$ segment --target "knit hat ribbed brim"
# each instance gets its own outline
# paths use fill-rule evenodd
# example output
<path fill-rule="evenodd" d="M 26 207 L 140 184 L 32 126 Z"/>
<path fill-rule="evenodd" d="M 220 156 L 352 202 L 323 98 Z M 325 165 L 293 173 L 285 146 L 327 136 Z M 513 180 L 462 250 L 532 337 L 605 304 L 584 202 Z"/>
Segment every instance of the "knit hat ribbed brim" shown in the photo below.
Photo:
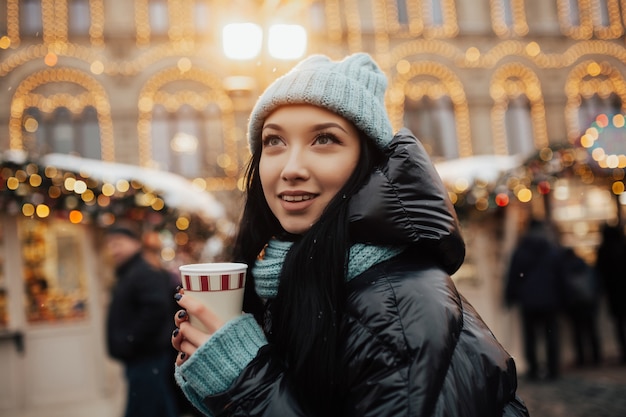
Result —
<path fill-rule="evenodd" d="M 387 84 L 387 78 L 370 56 L 365 53 L 355 53 L 338 62 L 332 61 L 324 55 L 314 55 L 302 61 L 289 72 L 272 83 L 259 98 L 251 114 L 248 129 L 248 139 L 250 148 L 253 153 L 260 142 L 262 128 L 265 120 L 278 107 L 289 104 L 310 104 L 324 108 L 349 120 L 375 143 L 379 148 L 384 149 L 391 141 L 393 134 L 392 127 L 386 111 L 384 97 Z"/>

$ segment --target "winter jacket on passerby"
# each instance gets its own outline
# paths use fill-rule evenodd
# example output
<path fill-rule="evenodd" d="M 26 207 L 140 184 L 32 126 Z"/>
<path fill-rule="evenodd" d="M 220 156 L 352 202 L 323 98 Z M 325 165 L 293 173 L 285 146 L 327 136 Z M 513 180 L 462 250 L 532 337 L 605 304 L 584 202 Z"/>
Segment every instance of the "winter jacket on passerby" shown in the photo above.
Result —
<path fill-rule="evenodd" d="M 549 236 L 547 225 L 541 222 L 532 221 L 526 234 L 522 237 L 511 258 L 505 292 L 505 298 L 508 305 L 518 304 L 524 312 L 558 312 L 563 305 L 563 286 L 562 273 L 560 265 L 561 255 L 561 249 Z"/>
<path fill-rule="evenodd" d="M 171 349 L 170 337 L 172 329 L 171 321 L 174 311 L 171 298 L 172 290 L 168 275 L 163 271 L 152 266 L 138 253 L 116 269 L 117 280 L 112 292 L 112 296 L 108 311 L 107 326 L 107 345 L 110 356 L 123 362 L 127 362 L 157 354 L 170 353 Z"/>
<path fill-rule="evenodd" d="M 626 258 L 626 239 L 620 226 L 613 226 L 605 225 L 602 230 L 602 240 L 597 250 L 596 258 L 595 269 L 601 282 L 603 292 L 606 294 L 609 310 L 613 316 L 626 316 L 626 304 L 624 300 L 626 296 L 626 272 L 624 268 L 624 261 Z"/>
<path fill-rule="evenodd" d="M 526 408 L 516 394 L 516 370 L 514 361 L 501 346 L 473 308 L 457 291 L 449 275 L 458 269 L 464 258 L 464 243 L 459 233 L 456 216 L 440 180 L 423 148 L 407 130 L 402 130 L 390 144 L 387 162 L 351 201 L 352 234 L 357 242 L 374 245 L 393 245 L 406 249 L 400 254 L 373 265 L 347 282 L 347 299 L 341 324 L 342 379 L 337 387 L 339 402 L 334 405 L 339 416 L 419 416 L 423 417 L 446 416 L 468 417 L 527 416 Z M 283 360 L 267 341 L 261 327 L 251 315 L 245 315 L 224 325 L 184 363 L 177 367 L 177 380 L 189 398 L 201 409 L 214 416 L 267 416 L 286 417 L 307 415 L 293 394 Z"/>

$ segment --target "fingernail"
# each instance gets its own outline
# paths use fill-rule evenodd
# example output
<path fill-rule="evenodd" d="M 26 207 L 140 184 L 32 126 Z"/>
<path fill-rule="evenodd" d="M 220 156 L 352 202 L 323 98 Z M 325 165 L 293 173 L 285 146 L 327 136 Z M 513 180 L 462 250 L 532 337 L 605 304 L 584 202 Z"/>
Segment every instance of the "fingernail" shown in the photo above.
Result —
<path fill-rule="evenodd" d="M 178 285 L 175 290 L 177 292 L 179 292 L 183 287 L 180 285 Z"/>
<path fill-rule="evenodd" d="M 181 319 L 187 316 L 187 312 L 185 310 L 181 310 L 178 314 L 177 316 Z"/>
<path fill-rule="evenodd" d="M 185 358 L 186 357 L 186 353 L 185 352 L 181 352 L 180 354 L 180 358 L 181 360 Z"/>
<path fill-rule="evenodd" d="M 175 328 L 172 333 L 172 337 L 175 338 L 179 333 L 179 328 Z"/>
<path fill-rule="evenodd" d="M 177 301 L 179 301 L 182 297 L 183 295 L 179 293 L 177 293 L 174 295 L 174 299 Z"/>

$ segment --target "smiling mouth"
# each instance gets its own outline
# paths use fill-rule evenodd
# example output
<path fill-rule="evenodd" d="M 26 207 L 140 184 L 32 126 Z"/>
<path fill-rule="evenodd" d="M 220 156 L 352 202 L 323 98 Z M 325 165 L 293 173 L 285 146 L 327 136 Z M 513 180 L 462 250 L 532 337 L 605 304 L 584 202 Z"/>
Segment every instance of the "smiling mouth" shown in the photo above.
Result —
<path fill-rule="evenodd" d="M 298 202 L 310 200 L 314 198 L 316 196 L 309 194 L 305 194 L 307 195 L 282 195 L 280 196 L 283 201 L 292 202 Z"/>

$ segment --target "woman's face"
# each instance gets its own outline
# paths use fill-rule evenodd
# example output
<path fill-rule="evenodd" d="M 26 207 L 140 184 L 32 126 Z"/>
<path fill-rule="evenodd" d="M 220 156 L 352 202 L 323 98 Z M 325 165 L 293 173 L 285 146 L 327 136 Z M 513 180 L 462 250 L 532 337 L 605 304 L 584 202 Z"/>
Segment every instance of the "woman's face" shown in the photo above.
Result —
<path fill-rule="evenodd" d="M 262 132 L 262 150 L 259 168 L 260 179 L 265 197 L 271 210 L 286 231 L 293 234 L 303 234 L 318 220 L 325 208 L 346 182 L 356 167 L 360 154 L 360 138 L 357 130 L 352 123 L 340 116 L 327 110 L 315 106 L 303 104 L 282 106 L 269 115 L 265 121 Z"/>

